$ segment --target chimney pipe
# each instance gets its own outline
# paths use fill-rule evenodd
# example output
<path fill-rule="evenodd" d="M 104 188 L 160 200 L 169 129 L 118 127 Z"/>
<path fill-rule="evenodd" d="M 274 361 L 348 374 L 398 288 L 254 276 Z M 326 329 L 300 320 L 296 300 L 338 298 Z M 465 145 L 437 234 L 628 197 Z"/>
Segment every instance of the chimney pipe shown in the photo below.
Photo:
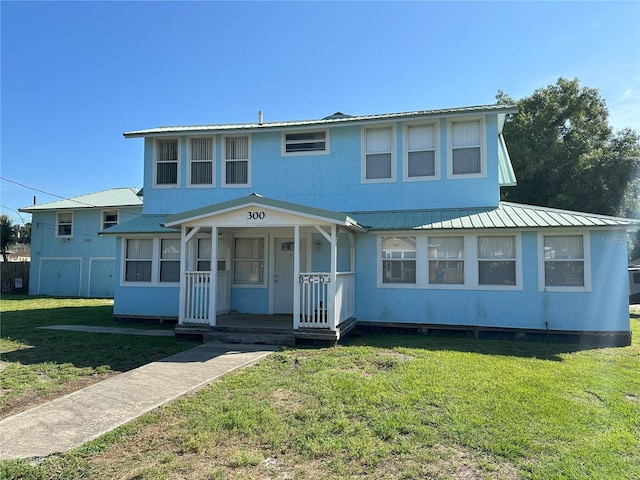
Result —
<path fill-rule="evenodd" d="M 258 112 L 258 124 L 261 125 L 263 124 L 263 113 L 260 109 Z"/>

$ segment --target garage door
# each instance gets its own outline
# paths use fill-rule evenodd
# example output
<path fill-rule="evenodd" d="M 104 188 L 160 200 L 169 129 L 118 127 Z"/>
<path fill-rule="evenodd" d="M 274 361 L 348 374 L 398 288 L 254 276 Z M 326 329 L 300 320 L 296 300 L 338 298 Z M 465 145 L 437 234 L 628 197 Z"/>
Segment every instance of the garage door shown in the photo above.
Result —
<path fill-rule="evenodd" d="M 113 279 L 115 263 L 115 259 L 91 259 L 90 270 L 89 297 L 107 298 L 113 298 Z"/>
<path fill-rule="evenodd" d="M 81 259 L 42 259 L 41 263 L 40 280 L 40 294 L 58 296 L 80 296 L 80 283 Z"/>

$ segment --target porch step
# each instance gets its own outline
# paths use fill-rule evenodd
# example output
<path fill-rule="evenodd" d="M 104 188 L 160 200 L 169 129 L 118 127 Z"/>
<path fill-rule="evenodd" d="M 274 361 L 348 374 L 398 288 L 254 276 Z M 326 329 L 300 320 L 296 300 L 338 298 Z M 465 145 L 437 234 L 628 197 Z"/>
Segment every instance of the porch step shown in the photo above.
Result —
<path fill-rule="evenodd" d="M 202 342 L 207 343 L 244 344 L 261 345 L 270 345 L 295 346 L 295 338 L 292 332 L 270 333 L 257 332 L 254 330 L 244 332 L 232 331 L 209 331 L 202 334 Z"/>

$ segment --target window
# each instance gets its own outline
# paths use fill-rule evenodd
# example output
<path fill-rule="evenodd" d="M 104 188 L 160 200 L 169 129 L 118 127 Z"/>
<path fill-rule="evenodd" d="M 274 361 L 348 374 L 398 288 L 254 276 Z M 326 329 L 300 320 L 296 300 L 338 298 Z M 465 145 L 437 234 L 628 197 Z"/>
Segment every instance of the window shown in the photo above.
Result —
<path fill-rule="evenodd" d="M 328 130 L 323 130 L 321 131 L 283 133 L 283 155 L 310 154 L 319 154 L 328 153 Z"/>
<path fill-rule="evenodd" d="M 516 240 L 515 236 L 478 236 L 478 281 L 479 285 L 495 285 L 512 286 L 516 285 Z"/>
<path fill-rule="evenodd" d="M 197 248 L 197 262 L 196 267 L 197 271 L 211 271 L 211 238 L 199 238 Z"/>
<path fill-rule="evenodd" d="M 118 224 L 118 210 L 106 210 L 102 212 L 102 229 L 105 229 L 114 226 Z"/>
<path fill-rule="evenodd" d="M 250 144 L 248 135 L 240 137 L 225 137 L 225 150 L 224 154 L 225 162 L 225 179 L 224 184 L 227 186 L 250 186 L 249 177 Z"/>
<path fill-rule="evenodd" d="M 464 284 L 464 237 L 428 237 L 429 284 Z"/>
<path fill-rule="evenodd" d="M 389 283 L 416 284 L 416 237 L 393 237 L 382 237 L 382 283 Z"/>
<path fill-rule="evenodd" d="M 180 251 L 181 239 L 160 239 L 160 273 L 159 282 L 172 282 L 176 283 L 180 281 Z"/>
<path fill-rule="evenodd" d="M 468 121 L 456 121 L 450 123 L 450 139 L 451 145 L 449 175 L 478 175 L 483 173 L 483 159 L 482 150 L 483 126 L 482 121 L 479 119 Z"/>
<path fill-rule="evenodd" d="M 235 238 L 234 247 L 234 283 L 239 284 L 264 284 L 264 269 L 265 257 L 264 238 Z"/>
<path fill-rule="evenodd" d="M 155 146 L 155 185 L 160 186 L 173 186 L 178 185 L 179 172 L 178 163 L 179 165 L 178 143 L 178 139 L 157 139 Z"/>
<path fill-rule="evenodd" d="M 71 237 L 72 233 L 73 213 L 71 212 L 57 212 L 56 223 L 56 237 Z"/>
<path fill-rule="evenodd" d="M 153 252 L 153 239 L 126 239 L 125 266 L 125 282 L 151 282 L 152 276 Z"/>
<path fill-rule="evenodd" d="M 189 138 L 189 186 L 212 186 L 214 183 L 214 143 L 213 138 L 209 137 L 203 138 Z"/>
<path fill-rule="evenodd" d="M 410 125 L 406 127 L 405 134 L 405 150 L 403 170 L 404 172 L 404 180 L 416 180 L 428 178 L 435 178 L 437 174 L 436 155 L 436 125 Z"/>
<path fill-rule="evenodd" d="M 552 236 L 544 236 L 543 244 L 544 248 L 544 283 L 545 287 L 583 287 L 586 285 L 585 280 L 585 257 L 584 240 L 583 235 L 556 235 Z"/>
<path fill-rule="evenodd" d="M 378 128 L 365 128 L 363 131 L 363 148 L 362 182 L 372 182 L 391 181 L 395 180 L 394 127 L 380 127 Z"/>

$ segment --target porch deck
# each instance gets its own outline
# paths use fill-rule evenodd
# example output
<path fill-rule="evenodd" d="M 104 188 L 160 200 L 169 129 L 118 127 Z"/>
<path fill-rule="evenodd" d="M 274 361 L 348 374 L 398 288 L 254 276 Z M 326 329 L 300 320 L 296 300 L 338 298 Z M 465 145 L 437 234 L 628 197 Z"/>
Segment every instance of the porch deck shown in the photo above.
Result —
<path fill-rule="evenodd" d="M 216 319 L 216 326 L 212 326 L 193 324 L 177 325 L 175 329 L 176 336 L 198 338 L 205 342 L 269 344 L 293 346 L 297 343 L 311 342 L 328 343 L 335 343 L 355 327 L 355 318 L 339 324 L 334 332 L 328 328 L 300 328 L 296 330 L 293 327 L 293 315 L 239 314 L 232 314 L 219 314 Z"/>

